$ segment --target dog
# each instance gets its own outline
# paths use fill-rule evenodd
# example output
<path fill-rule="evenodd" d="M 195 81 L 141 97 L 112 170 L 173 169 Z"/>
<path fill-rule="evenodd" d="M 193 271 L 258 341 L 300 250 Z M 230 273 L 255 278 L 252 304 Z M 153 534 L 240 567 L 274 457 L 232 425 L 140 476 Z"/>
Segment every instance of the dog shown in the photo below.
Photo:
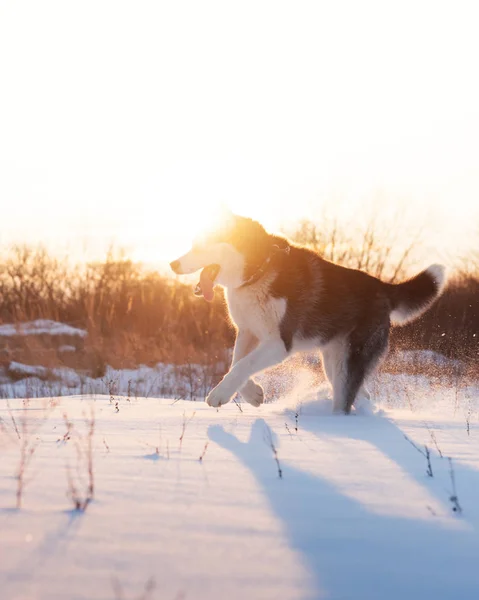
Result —
<path fill-rule="evenodd" d="M 176 274 L 190 274 L 202 269 L 195 293 L 212 302 L 214 296 L 214 286 L 218 284 L 224 287 L 229 314 L 237 332 L 231 368 L 222 380 L 208 395 L 206 401 L 212 408 L 224 405 L 238 392 L 250 404 L 258 408 L 264 401 L 264 390 L 252 377 L 259 372 L 282 362 L 294 353 L 318 349 L 322 352 L 324 370 L 333 390 L 333 412 L 349 414 L 359 393 L 368 396 L 364 381 L 377 367 L 387 351 L 391 325 L 410 322 L 425 312 L 440 295 L 445 284 L 445 268 L 435 263 L 411 279 L 398 284 L 387 283 L 364 272 L 331 263 L 313 250 L 292 242 L 285 237 L 268 233 L 261 224 L 251 219 L 229 213 L 217 229 L 196 239 L 190 251 L 169 264 Z"/>

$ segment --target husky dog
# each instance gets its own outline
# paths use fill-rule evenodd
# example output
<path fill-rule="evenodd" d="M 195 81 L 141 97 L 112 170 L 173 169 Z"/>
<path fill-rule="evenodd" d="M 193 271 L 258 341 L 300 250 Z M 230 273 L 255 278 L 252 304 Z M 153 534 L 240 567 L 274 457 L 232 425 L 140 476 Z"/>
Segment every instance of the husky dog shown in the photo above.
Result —
<path fill-rule="evenodd" d="M 268 233 L 259 222 L 230 213 L 217 230 L 195 241 L 190 251 L 169 265 L 176 274 L 190 274 L 202 269 L 196 293 L 211 302 L 214 297 L 214 287 L 217 283 L 225 288 L 228 309 L 237 332 L 231 368 L 221 381 L 207 396 L 209 406 L 218 407 L 230 401 L 237 391 L 252 406 L 259 406 L 264 400 L 263 388 L 251 378 L 256 374 L 283 361 L 294 353 L 300 351 L 321 350 L 325 373 L 332 386 L 334 411 L 349 414 L 358 393 L 367 393 L 364 386 L 365 378 L 371 374 L 387 351 L 391 324 L 403 324 L 416 318 L 429 308 L 441 293 L 445 280 L 443 265 L 433 265 L 411 279 L 399 284 L 386 283 L 364 272 L 340 266 L 326 260 L 314 251 L 294 243 L 283 237 Z"/>

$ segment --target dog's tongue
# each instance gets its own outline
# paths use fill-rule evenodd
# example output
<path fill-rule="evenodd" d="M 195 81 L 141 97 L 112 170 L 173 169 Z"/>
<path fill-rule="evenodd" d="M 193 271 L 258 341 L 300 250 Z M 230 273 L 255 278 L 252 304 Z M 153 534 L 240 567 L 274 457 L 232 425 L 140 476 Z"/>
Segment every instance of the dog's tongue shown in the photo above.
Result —
<path fill-rule="evenodd" d="M 211 270 L 209 267 L 205 267 L 202 271 L 200 275 L 200 282 L 201 291 L 204 297 L 208 302 L 212 302 L 214 298 L 214 280 L 211 276 Z"/>

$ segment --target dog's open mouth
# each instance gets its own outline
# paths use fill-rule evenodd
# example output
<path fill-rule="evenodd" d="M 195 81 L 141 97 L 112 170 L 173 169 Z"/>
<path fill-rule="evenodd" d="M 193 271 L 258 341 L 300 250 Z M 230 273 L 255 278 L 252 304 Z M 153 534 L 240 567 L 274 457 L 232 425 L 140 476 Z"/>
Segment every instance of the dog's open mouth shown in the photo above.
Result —
<path fill-rule="evenodd" d="M 200 276 L 200 280 L 195 289 L 194 293 L 198 296 L 203 296 L 208 302 L 212 302 L 214 298 L 214 289 L 215 281 L 218 275 L 220 270 L 220 266 L 216 264 L 212 264 L 203 268 Z"/>

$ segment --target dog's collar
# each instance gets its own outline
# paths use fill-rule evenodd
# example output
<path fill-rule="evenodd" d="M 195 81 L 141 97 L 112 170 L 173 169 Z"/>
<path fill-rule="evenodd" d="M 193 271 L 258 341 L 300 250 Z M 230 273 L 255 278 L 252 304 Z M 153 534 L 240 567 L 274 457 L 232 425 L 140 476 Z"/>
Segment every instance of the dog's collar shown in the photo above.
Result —
<path fill-rule="evenodd" d="M 283 249 L 276 245 L 274 245 L 270 254 L 266 259 L 254 273 L 240 286 L 239 285 L 239 289 L 249 286 L 257 282 L 266 272 L 270 264 L 274 257 L 278 255 L 279 253 L 283 253 L 287 256 L 290 252 L 290 246 L 285 246 Z"/>

